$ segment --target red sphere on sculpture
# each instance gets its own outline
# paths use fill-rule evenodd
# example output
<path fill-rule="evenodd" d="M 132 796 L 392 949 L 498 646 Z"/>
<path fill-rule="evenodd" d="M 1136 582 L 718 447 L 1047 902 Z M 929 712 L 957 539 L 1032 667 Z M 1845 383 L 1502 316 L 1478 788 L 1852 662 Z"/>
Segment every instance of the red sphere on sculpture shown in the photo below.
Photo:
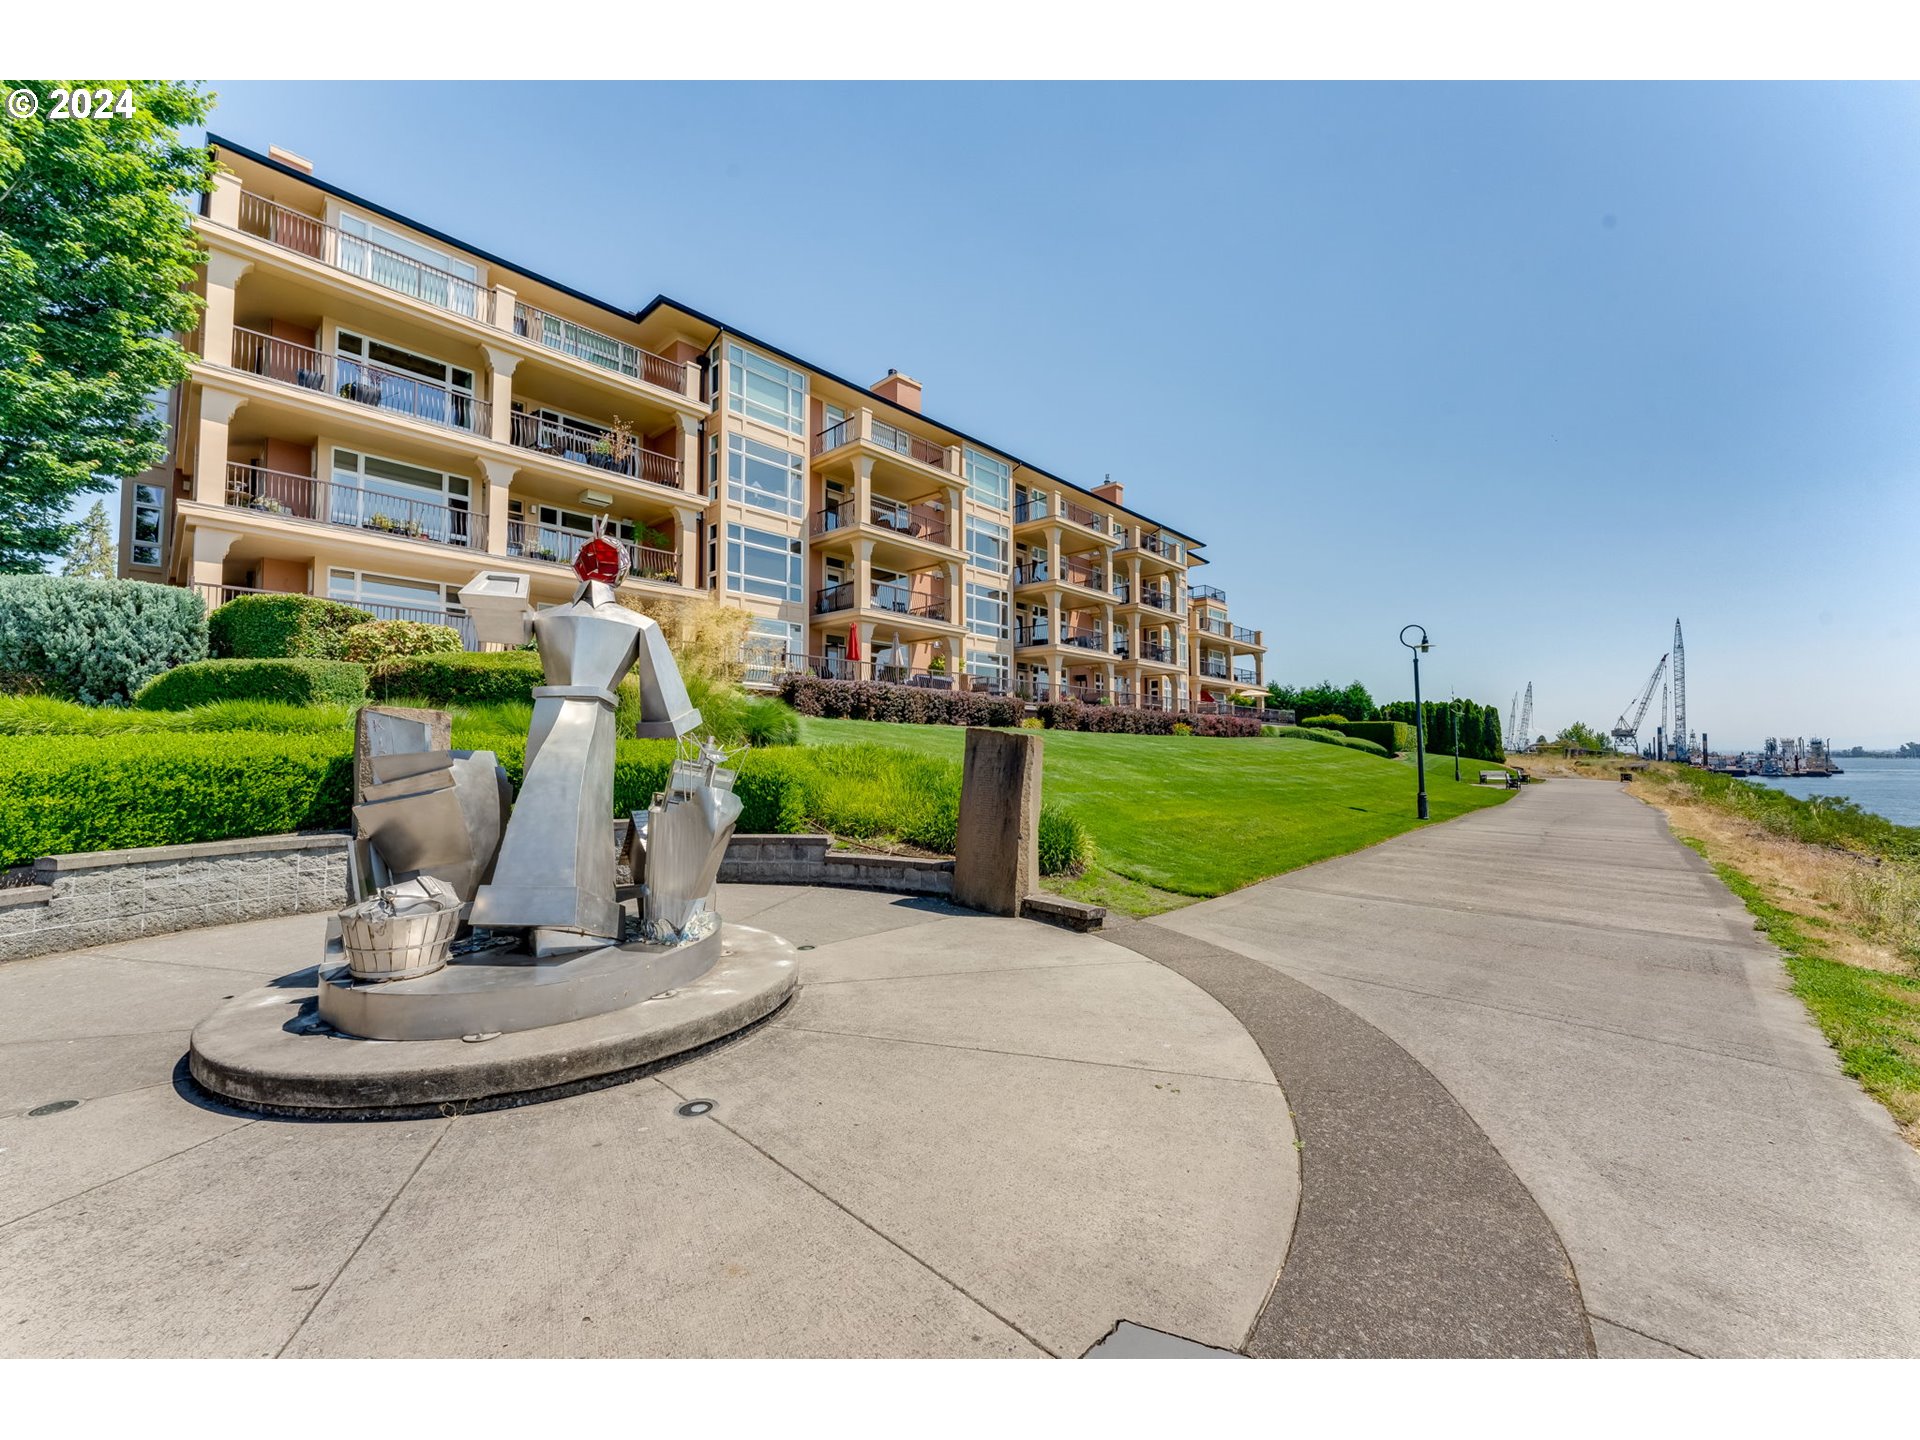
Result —
<path fill-rule="evenodd" d="M 623 546 L 603 535 L 596 535 L 581 546 L 573 564 L 575 572 L 583 582 L 597 581 L 615 586 L 629 572 L 630 563 Z"/>

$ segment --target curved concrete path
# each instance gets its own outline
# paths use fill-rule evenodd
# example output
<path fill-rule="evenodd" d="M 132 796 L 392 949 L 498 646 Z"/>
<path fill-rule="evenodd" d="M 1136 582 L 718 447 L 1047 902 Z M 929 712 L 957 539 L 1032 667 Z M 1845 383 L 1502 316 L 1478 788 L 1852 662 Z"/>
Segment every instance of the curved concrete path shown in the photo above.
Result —
<path fill-rule="evenodd" d="M 0 965 L 0 1355 L 600 1356 L 1082 1355 L 1122 1319 L 1228 1350 L 1244 1347 L 1280 1267 L 1297 1204 L 1298 1163 L 1285 1101 L 1260 1050 L 1223 1006 L 1171 971 L 1106 940 L 882 894 L 723 886 L 723 913 L 803 945 L 800 994 L 741 1040 L 637 1082 L 522 1109 L 381 1124 L 263 1119 L 205 1103 L 178 1079 L 188 1028 L 225 998 L 305 963 L 324 929 L 315 915 L 200 931 Z M 691 1097 L 715 1102 L 704 1118 L 674 1114 Z M 66 1098 L 83 1104 L 39 1117 L 27 1110 Z"/>
<path fill-rule="evenodd" d="M 1146 928 L 1220 947 L 1299 980 L 1389 1034 L 1447 1088 L 1538 1201 L 1570 1255 L 1601 1355 L 1920 1355 L 1920 1157 L 1899 1138 L 1888 1116 L 1848 1079 L 1788 987 L 1777 953 L 1754 933 L 1749 915 L 1694 854 L 1671 838 L 1660 814 L 1605 782 L 1550 780 L 1497 807 L 1162 917 Z M 1308 1243 L 1316 1186 L 1314 1113 L 1281 1062 L 1275 1068 L 1298 1111 L 1306 1149 L 1298 1251 Z M 1291 1256 L 1269 1308 L 1283 1317 L 1302 1273 Z"/>

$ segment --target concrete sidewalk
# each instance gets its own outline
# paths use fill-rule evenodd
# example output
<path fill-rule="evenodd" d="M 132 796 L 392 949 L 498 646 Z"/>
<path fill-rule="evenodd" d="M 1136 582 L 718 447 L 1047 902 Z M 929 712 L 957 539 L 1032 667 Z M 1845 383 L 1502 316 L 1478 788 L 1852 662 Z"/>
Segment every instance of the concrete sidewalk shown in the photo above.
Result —
<path fill-rule="evenodd" d="M 1778 955 L 1755 935 L 1749 915 L 1696 856 L 1669 837 L 1661 815 L 1605 783 L 1554 779 L 1501 806 L 1162 917 L 1154 924 L 1235 951 L 1306 982 L 1387 1033 L 1436 1075 L 1485 1132 L 1552 1221 L 1572 1260 L 1601 1355 L 1920 1355 L 1920 1160 L 1839 1066 L 1788 987 Z"/>
<path fill-rule="evenodd" d="M 179 1083 L 188 1028 L 226 997 L 309 963 L 323 930 L 321 916 L 257 922 L 0 965 L 0 1355 L 414 1356 L 1081 1355 L 1122 1319 L 1222 1348 L 1242 1347 L 1284 1258 L 1297 1200 L 1297 1162 L 1286 1104 L 1258 1048 L 1222 1006 L 1168 969 L 1098 938 L 867 892 L 723 886 L 722 912 L 805 946 L 799 996 L 742 1040 L 645 1080 L 542 1105 L 436 1120 L 358 1123 L 265 1120 L 209 1105 Z M 674 1107 L 695 1096 L 716 1102 L 709 1116 L 681 1119 Z M 68 1098 L 80 1106 L 34 1117 L 27 1110 Z"/>

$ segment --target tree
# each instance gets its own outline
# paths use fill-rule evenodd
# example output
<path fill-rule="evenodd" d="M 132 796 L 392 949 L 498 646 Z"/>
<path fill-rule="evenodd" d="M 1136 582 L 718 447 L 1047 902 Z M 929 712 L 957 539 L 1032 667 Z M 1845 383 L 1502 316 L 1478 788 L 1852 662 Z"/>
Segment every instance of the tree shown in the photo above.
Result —
<path fill-rule="evenodd" d="M 1293 709 L 1300 715 L 1339 714 L 1350 720 L 1364 720 L 1374 718 L 1376 705 L 1366 688 L 1356 680 L 1343 687 L 1336 687 L 1331 682 L 1324 680 L 1317 685 L 1299 686 L 1284 686 L 1276 682 L 1268 682 L 1268 701 L 1273 708 Z"/>
<path fill-rule="evenodd" d="M 112 580 L 117 577 L 117 555 L 103 501 L 96 501 L 84 518 L 79 523 L 76 536 L 66 555 L 66 562 L 61 572 L 63 576 L 83 579 Z"/>
<path fill-rule="evenodd" d="M 189 292 L 200 253 L 181 196 L 209 189 L 214 168 L 210 150 L 181 142 L 179 128 L 204 122 L 213 98 L 198 85 L 174 82 L 85 81 L 88 91 L 130 92 L 132 113 L 84 120 L 48 119 L 54 82 L 3 81 L 0 88 L 38 95 L 39 115 L 0 124 L 0 572 L 35 572 L 62 553 L 80 526 L 62 519 L 73 498 L 154 467 L 165 457 L 165 424 L 151 413 L 150 397 L 185 379 L 189 356 L 175 337 L 197 325 L 200 301 Z M 77 93 L 82 82 L 60 82 Z"/>
<path fill-rule="evenodd" d="M 1556 738 L 1556 742 L 1572 747 L 1603 753 L 1611 750 L 1612 746 L 1604 733 L 1597 728 L 1588 726 L 1581 722 L 1574 722 L 1563 729 Z"/>

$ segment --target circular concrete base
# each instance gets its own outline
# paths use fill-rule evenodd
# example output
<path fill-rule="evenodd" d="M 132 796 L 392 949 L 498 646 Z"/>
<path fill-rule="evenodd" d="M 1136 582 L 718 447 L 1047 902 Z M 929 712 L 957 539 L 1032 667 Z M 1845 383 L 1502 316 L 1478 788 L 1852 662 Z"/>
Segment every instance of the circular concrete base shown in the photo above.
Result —
<path fill-rule="evenodd" d="M 709 971 L 683 987 L 619 1010 L 585 1019 L 478 1040 L 379 1041 L 353 1038 L 325 1028 L 314 1029 L 315 971 L 309 969 L 238 997 L 204 1020 L 192 1032 L 189 1061 L 192 1078 L 213 1095 L 243 1107 L 281 1114 L 343 1118 L 395 1118 L 532 1102 L 634 1077 L 663 1062 L 730 1036 L 777 1010 L 794 988 L 796 973 L 793 946 L 768 932 L 728 924 L 721 929 L 722 955 Z"/>

